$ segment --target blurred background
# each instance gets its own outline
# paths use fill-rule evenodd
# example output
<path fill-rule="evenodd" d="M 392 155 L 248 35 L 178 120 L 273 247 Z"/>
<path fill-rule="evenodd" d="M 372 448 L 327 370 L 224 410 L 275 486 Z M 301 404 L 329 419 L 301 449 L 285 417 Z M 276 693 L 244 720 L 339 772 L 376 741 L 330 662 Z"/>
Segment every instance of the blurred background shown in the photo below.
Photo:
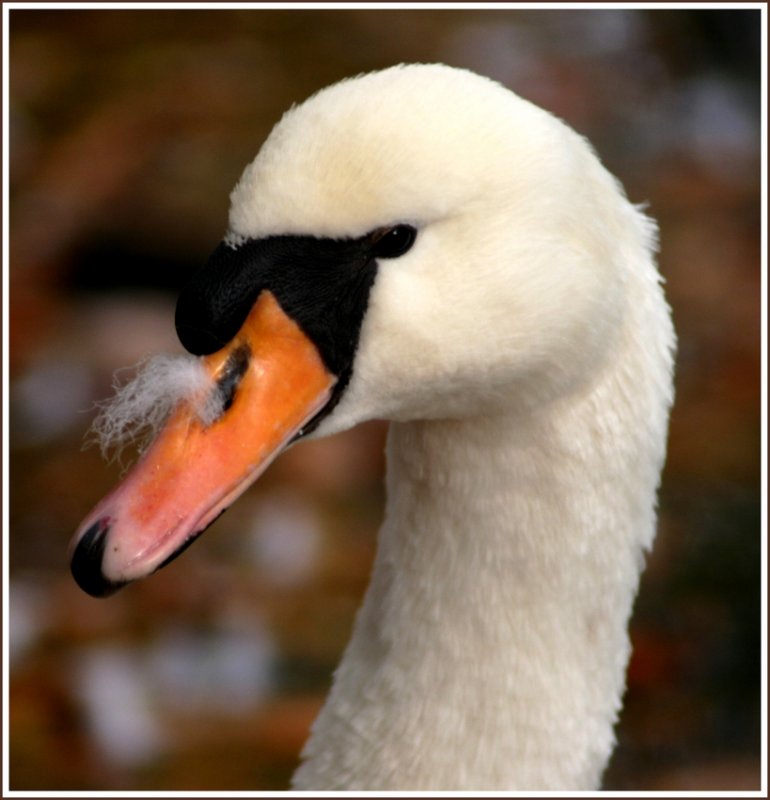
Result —
<path fill-rule="evenodd" d="M 760 14 L 759 10 L 425 11 L 381 10 L 10 10 L 10 409 L 9 656 L 10 788 L 18 790 L 285 789 L 311 722 L 320 707 L 367 581 L 382 510 L 383 424 L 293 448 L 187 553 L 163 572 L 106 600 L 93 600 L 77 589 L 68 572 L 66 544 L 83 516 L 119 478 L 122 468 L 81 447 L 95 401 L 111 394 L 112 372 L 156 351 L 180 352 L 173 326 L 174 297 L 188 274 L 201 265 L 225 231 L 229 191 L 284 109 L 333 81 L 402 61 L 441 61 L 487 74 L 558 115 L 589 138 L 635 202 L 645 202 L 661 227 L 661 266 L 679 334 L 677 397 L 660 505 L 660 529 L 636 605 L 628 692 L 605 788 L 635 790 L 758 790 L 760 780 L 761 518 L 760 459 Z"/>

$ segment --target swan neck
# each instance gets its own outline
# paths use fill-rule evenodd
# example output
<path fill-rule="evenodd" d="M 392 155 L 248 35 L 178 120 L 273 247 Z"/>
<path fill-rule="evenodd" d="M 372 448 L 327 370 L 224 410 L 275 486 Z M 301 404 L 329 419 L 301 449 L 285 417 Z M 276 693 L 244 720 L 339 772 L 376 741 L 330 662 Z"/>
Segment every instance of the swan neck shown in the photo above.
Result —
<path fill-rule="evenodd" d="M 370 585 L 329 699 L 316 723 L 294 783 L 296 788 L 505 790 L 596 789 L 611 751 L 629 649 L 626 628 L 642 562 L 641 553 L 651 524 L 632 500 L 639 492 L 626 492 L 615 474 L 617 462 L 592 442 L 584 414 L 573 408 L 564 414 L 526 420 L 502 417 L 392 424 L 388 442 L 388 503 Z"/>

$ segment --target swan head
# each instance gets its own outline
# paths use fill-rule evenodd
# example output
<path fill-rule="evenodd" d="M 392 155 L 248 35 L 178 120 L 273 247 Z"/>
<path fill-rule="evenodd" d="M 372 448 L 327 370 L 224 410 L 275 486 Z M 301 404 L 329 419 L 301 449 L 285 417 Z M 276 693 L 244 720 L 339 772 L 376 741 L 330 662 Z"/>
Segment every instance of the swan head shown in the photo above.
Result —
<path fill-rule="evenodd" d="M 222 463 L 239 462 L 227 479 L 181 528 L 168 522 L 183 513 L 174 507 L 155 522 L 149 512 L 131 512 L 129 545 L 118 544 L 116 500 L 150 491 L 144 479 L 132 477 L 95 509 L 77 533 L 73 550 L 73 570 L 84 589 L 101 595 L 168 562 L 259 474 L 276 452 L 303 434 L 325 435 L 373 418 L 404 420 L 456 417 L 504 411 L 528 413 L 590 383 L 609 356 L 627 304 L 627 274 L 635 263 L 649 261 L 655 239 L 652 224 L 629 203 L 583 139 L 557 119 L 487 78 L 441 65 L 403 65 L 340 82 L 285 113 L 232 191 L 228 231 L 208 262 L 178 297 L 176 324 L 182 344 L 207 362 L 212 383 L 225 398 L 216 421 L 177 422 L 186 437 L 197 424 L 205 475 L 223 470 Z M 267 444 L 234 459 L 230 438 L 207 445 L 237 410 L 237 452 L 266 416 L 281 415 Z M 276 370 L 294 375 L 287 384 L 291 413 L 270 407 L 276 393 L 260 353 L 291 339 L 300 343 L 287 348 Z M 188 469 L 199 445 L 167 443 L 152 447 L 134 472 L 146 474 L 176 458 Z M 261 364 L 249 378 L 250 361 Z"/>
<path fill-rule="evenodd" d="M 587 143 L 559 120 L 489 79 L 442 65 L 406 65 L 351 79 L 325 89 L 285 114 L 233 190 L 226 243 L 235 250 L 277 235 L 371 242 L 372 283 L 355 302 L 362 313 L 359 330 L 341 330 L 337 336 L 355 335 L 355 365 L 335 408 L 318 431 L 325 434 L 373 417 L 404 419 L 478 413 L 480 405 L 537 405 L 590 378 L 603 358 L 623 313 L 625 275 L 631 250 L 641 252 L 650 246 L 650 229 L 645 219 L 624 199 L 616 181 L 603 169 Z M 308 302 L 329 319 L 334 309 L 323 309 L 324 282 L 320 267 L 314 274 L 310 246 L 305 277 Z M 378 256 L 375 237 L 407 226 L 415 235 L 410 247 Z M 357 267 L 342 258 L 336 270 L 354 273 Z M 214 263 L 207 276 L 216 282 L 218 270 Z M 330 293 L 345 293 L 345 287 L 335 283 Z M 292 280 L 290 266 L 283 277 Z"/>

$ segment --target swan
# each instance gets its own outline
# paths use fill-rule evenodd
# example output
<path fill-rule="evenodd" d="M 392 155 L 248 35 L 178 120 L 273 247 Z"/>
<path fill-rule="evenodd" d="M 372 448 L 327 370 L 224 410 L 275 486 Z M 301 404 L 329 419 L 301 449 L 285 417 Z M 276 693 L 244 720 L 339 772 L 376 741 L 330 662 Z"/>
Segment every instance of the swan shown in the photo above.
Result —
<path fill-rule="evenodd" d="M 122 483 L 88 514 L 71 544 L 71 572 L 84 591 L 101 597 L 160 568 L 188 546 L 285 448 L 304 438 L 326 436 L 371 419 L 389 419 L 385 509 L 371 580 L 330 692 L 307 741 L 292 787 L 303 790 L 596 790 L 613 747 L 629 655 L 628 622 L 646 553 L 654 539 L 657 489 L 664 460 L 676 338 L 655 260 L 657 228 L 604 168 L 588 143 L 561 121 L 488 78 L 441 64 L 412 64 L 357 76 L 322 90 L 283 115 L 232 191 L 228 232 L 178 298 L 175 327 L 189 355 L 107 407 L 102 434 L 119 438 L 166 394 L 165 424 Z"/>

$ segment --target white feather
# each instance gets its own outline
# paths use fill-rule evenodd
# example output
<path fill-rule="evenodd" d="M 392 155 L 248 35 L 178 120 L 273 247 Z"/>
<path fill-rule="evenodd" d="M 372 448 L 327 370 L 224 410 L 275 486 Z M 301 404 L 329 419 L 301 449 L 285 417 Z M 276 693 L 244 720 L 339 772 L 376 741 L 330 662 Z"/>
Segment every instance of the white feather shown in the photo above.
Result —
<path fill-rule="evenodd" d="M 210 425 L 222 411 L 223 398 L 199 358 L 189 355 L 158 354 L 142 361 L 133 368 L 135 375 L 125 382 L 122 376 L 129 370 L 123 369 L 115 373 L 113 384 L 115 393 L 112 398 L 97 403 L 98 413 L 91 426 L 89 442 L 96 442 L 106 458 L 112 450 L 114 458 L 118 458 L 125 447 L 134 443 L 141 447 L 153 438 L 177 406 L 183 402 L 188 404 L 203 425 Z"/>

